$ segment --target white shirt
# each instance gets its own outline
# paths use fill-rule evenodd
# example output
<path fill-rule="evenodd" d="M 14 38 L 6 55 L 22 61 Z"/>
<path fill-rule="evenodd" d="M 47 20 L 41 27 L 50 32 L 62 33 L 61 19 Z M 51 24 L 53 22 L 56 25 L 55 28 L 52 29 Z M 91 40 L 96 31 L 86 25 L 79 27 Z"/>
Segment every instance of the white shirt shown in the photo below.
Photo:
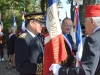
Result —
<path fill-rule="evenodd" d="M 33 39 L 36 35 L 31 32 L 27 29 L 26 30 L 32 35 Z"/>
<path fill-rule="evenodd" d="M 94 29 L 93 33 L 100 28 L 100 26 L 99 26 L 95 29 Z"/>

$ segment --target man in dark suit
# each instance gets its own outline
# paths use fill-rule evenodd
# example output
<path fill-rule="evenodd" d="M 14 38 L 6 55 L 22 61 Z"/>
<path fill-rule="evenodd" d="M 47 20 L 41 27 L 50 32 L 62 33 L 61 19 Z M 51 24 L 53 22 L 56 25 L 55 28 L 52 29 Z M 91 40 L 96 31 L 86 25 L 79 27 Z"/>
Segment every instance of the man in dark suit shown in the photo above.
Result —
<path fill-rule="evenodd" d="M 53 64 L 52 63 L 51 68 L 55 75 L 100 75 L 100 5 L 88 5 L 87 7 L 86 5 L 85 12 L 85 24 L 86 30 L 89 35 L 86 39 L 85 42 L 83 50 L 83 53 L 81 61 L 81 66 L 79 67 L 73 68 L 71 67 L 67 68 L 69 67 L 65 68 L 67 67 L 61 67 L 61 66 L 57 64 Z M 54 71 L 54 68 L 57 67 L 58 67 L 58 70 L 57 69 L 55 73 Z M 59 70 L 59 72 L 57 71 Z"/>
<path fill-rule="evenodd" d="M 73 66 L 73 63 L 75 63 L 75 57 L 74 57 L 76 53 L 77 49 L 77 47 L 73 41 L 72 36 L 71 37 L 70 33 L 72 26 L 72 22 L 70 18 L 65 18 L 62 22 L 62 23 L 61 27 L 64 39 L 65 47 L 67 52 L 68 58 L 66 58 L 67 63 L 66 61 L 65 63 L 64 61 L 63 66 L 69 67 Z"/>
<path fill-rule="evenodd" d="M 26 29 L 25 33 L 22 33 L 17 40 L 15 46 L 15 52 L 16 68 L 18 72 L 19 70 L 20 74 L 21 75 L 42 75 L 42 71 L 43 65 L 42 66 L 43 60 L 43 46 L 37 35 L 40 33 L 41 33 L 42 27 L 43 26 L 41 18 L 37 18 L 39 14 L 40 17 L 40 14 L 43 18 L 44 13 L 32 13 L 34 14 L 29 14 L 25 16 L 26 20 Z"/>

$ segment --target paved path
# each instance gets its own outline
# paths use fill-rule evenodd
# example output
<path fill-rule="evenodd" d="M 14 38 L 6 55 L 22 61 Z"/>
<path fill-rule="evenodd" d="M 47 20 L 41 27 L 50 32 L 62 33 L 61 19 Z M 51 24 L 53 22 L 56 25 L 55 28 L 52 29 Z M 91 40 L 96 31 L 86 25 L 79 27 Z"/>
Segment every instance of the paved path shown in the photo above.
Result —
<path fill-rule="evenodd" d="M 0 75 L 19 75 L 19 73 L 17 72 L 15 68 L 13 68 L 10 70 L 6 69 L 6 64 L 7 56 L 7 52 L 5 48 L 4 51 L 4 55 L 5 61 L 3 61 L 1 62 L 0 60 Z"/>

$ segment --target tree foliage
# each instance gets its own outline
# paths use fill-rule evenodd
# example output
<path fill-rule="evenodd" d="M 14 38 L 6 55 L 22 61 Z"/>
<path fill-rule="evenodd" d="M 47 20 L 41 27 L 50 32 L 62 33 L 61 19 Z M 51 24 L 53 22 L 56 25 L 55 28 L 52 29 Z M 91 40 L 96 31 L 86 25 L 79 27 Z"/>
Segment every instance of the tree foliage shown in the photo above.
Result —
<path fill-rule="evenodd" d="M 26 12 L 26 13 L 39 12 L 46 10 L 47 6 L 47 1 L 49 0 L 0 0 L 0 11 L 2 15 L 2 19 L 1 19 L 3 23 L 4 27 L 4 31 L 7 32 L 7 29 L 10 25 L 11 27 L 12 21 L 12 15 L 14 14 L 15 15 L 18 28 L 18 30 L 21 23 L 22 19 L 21 21 L 22 17 L 22 11 L 24 11 L 24 7 Z M 57 0 L 59 1 L 61 0 Z"/>
<path fill-rule="evenodd" d="M 16 17 L 17 26 L 19 27 L 21 23 L 21 18 L 22 20 L 21 15 L 22 17 L 22 12 L 24 9 L 25 7 L 25 10 L 27 13 L 38 12 L 46 10 L 47 6 L 47 1 L 49 0 L 0 0 L 0 11 L 2 15 L 2 21 L 4 25 L 4 31 L 7 32 L 8 25 L 9 26 L 11 26 L 12 22 L 11 23 L 12 19 L 11 21 L 12 17 L 12 15 L 13 13 Z M 96 3 L 97 0 L 83 0 L 84 2 L 82 3 L 85 3 L 81 6 L 80 7 L 80 20 L 82 25 L 84 22 L 84 16 L 83 18 L 84 14 L 83 16 L 84 11 L 84 7 L 89 4 L 93 4 Z M 66 3 L 71 3 L 72 5 L 73 0 L 65 0 L 68 2 Z M 59 0 L 58 0 L 58 1 L 59 6 L 61 1 Z M 73 10 L 73 5 L 71 6 L 72 8 Z M 72 13 L 72 10 L 71 11 Z"/>
<path fill-rule="evenodd" d="M 40 4 L 41 2 L 40 6 L 41 4 L 41 10 L 44 11 L 47 9 L 47 1 L 49 0 L 41 0 Z"/>
<path fill-rule="evenodd" d="M 84 13 L 85 9 L 84 11 L 86 5 L 93 4 L 97 3 L 96 2 L 96 0 L 83 0 L 83 5 L 80 6 L 80 17 L 81 25 L 84 24 Z"/>
<path fill-rule="evenodd" d="M 0 12 L 2 16 L 1 22 L 2 21 L 3 22 L 4 32 L 8 33 L 7 32 L 7 29 L 10 25 L 11 27 L 12 21 L 12 15 L 14 14 L 15 15 L 18 28 L 19 29 L 20 24 L 21 26 L 22 18 L 22 11 L 24 11 L 24 7 L 27 14 L 28 13 L 37 12 L 41 11 L 40 5 L 40 1 L 42 0 L 0 0 Z"/>

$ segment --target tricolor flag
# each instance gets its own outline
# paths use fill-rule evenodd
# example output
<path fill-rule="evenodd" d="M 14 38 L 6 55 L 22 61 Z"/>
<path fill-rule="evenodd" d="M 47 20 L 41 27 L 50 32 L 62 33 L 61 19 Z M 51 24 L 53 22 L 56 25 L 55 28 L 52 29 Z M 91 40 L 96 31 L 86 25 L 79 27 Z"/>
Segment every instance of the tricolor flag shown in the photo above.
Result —
<path fill-rule="evenodd" d="M 12 26 L 17 26 L 16 23 L 15 16 L 13 14 L 12 19 Z"/>
<path fill-rule="evenodd" d="M 24 32 L 26 28 L 25 27 L 25 20 L 22 20 L 22 22 L 20 26 L 20 34 Z"/>
<path fill-rule="evenodd" d="M 25 11 L 22 11 L 22 20 L 25 20 L 25 17 L 23 17 L 27 14 L 26 13 Z"/>
<path fill-rule="evenodd" d="M 78 46 L 78 50 L 76 54 L 76 59 L 77 59 L 76 63 L 76 67 L 79 66 L 80 66 L 80 62 L 82 55 L 83 48 L 82 41 L 81 27 L 80 24 L 79 11 L 79 6 L 78 3 L 75 7 L 74 12 L 75 10 L 74 17 L 74 21 L 76 25 L 75 24 L 76 28 L 76 45 Z"/>
<path fill-rule="evenodd" d="M 25 11 L 22 11 L 22 22 L 20 26 L 20 34 L 24 32 L 26 28 L 25 25 L 25 17 L 23 17 L 27 14 L 26 13 Z"/>
<path fill-rule="evenodd" d="M 17 28 L 16 20 L 14 15 L 12 15 L 12 28 L 16 34 Z"/>
<path fill-rule="evenodd" d="M 67 54 L 65 48 L 64 41 L 62 33 L 60 24 L 58 16 L 57 4 L 56 4 L 55 0 L 48 0 L 48 5 L 46 19 L 46 27 L 48 31 L 48 33 L 45 38 L 44 52 L 44 56 L 43 69 L 43 75 L 46 75 L 50 73 L 49 71 L 49 67 L 50 67 L 52 63 L 58 63 L 66 59 L 67 58 Z"/>

